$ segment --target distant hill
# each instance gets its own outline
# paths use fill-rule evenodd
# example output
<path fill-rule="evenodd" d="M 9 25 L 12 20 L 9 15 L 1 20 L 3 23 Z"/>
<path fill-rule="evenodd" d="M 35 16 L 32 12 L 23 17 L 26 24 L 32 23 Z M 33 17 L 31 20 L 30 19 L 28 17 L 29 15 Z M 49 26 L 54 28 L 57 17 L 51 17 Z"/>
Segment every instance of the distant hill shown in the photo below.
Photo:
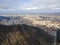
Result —
<path fill-rule="evenodd" d="M 43 14 L 48 15 L 48 14 L 55 15 L 60 15 L 60 11 L 52 10 L 19 10 L 15 12 L 14 11 L 4 12 L 0 12 L 0 15 L 35 15 L 40 14 L 45 15 Z"/>
<path fill-rule="evenodd" d="M 9 17 L 1 16 L 0 15 L 0 20 L 3 19 L 11 19 Z"/>
<path fill-rule="evenodd" d="M 60 12 L 55 12 L 53 13 L 49 13 L 49 15 L 51 15 L 60 16 Z"/>

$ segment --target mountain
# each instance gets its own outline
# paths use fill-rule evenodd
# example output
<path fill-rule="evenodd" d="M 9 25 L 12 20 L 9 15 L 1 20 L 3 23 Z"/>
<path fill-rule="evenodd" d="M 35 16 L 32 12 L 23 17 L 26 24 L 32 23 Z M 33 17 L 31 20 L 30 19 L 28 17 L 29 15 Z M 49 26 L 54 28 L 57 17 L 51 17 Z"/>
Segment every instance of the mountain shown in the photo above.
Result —
<path fill-rule="evenodd" d="M 1 11 L 0 14 L 5 15 L 3 14 L 10 15 L 8 14 L 15 15 L 19 14 L 23 15 L 30 14 L 31 15 L 32 14 L 36 15 L 37 14 L 56 14 L 60 13 L 60 11 L 58 10 L 46 9 L 48 10 L 39 9 L 41 10 L 38 9 L 34 9 L 36 10 L 22 10 L 10 11 Z"/>
<path fill-rule="evenodd" d="M 48 33 L 44 31 L 40 28 L 28 25 L 24 24 L 19 24 L 21 25 L 0 25 L 0 45 L 47 45 L 52 42 L 53 42 L 53 36 L 49 35 Z"/>
<path fill-rule="evenodd" d="M 0 20 L 5 19 L 11 19 L 9 17 L 1 16 L 0 15 Z"/>
<path fill-rule="evenodd" d="M 51 15 L 60 16 L 60 12 L 54 12 L 56 13 L 51 13 Z"/>

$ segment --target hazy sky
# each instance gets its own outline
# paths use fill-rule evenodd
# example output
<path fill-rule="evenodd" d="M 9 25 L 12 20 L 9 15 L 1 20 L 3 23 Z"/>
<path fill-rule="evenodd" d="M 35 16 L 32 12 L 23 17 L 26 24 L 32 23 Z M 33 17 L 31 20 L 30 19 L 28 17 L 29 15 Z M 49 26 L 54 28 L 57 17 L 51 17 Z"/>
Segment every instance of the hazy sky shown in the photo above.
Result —
<path fill-rule="evenodd" d="M 40 12 L 45 10 L 56 11 L 60 11 L 60 0 L 0 0 L 0 13 L 4 12 L 15 11 L 15 12 L 21 10 L 19 11 L 24 10 L 29 10 L 27 11 L 31 10 L 35 10 L 33 11 L 37 10 L 41 11 Z"/>

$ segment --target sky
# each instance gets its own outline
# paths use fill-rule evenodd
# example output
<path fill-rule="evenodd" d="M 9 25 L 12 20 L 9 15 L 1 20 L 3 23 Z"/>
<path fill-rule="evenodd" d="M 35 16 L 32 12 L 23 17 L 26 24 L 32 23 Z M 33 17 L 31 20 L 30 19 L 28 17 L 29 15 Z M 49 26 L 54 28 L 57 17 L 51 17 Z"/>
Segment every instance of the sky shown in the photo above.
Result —
<path fill-rule="evenodd" d="M 28 12 L 60 12 L 60 0 L 0 0 L 0 13 L 15 13 L 26 12 L 30 11 Z"/>

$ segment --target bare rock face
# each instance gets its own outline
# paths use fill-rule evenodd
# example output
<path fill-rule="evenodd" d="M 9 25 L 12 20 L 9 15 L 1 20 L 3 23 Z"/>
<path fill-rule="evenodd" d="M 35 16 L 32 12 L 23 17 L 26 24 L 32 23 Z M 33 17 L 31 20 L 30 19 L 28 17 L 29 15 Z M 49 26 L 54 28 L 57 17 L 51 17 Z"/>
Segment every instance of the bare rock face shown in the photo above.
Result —
<path fill-rule="evenodd" d="M 49 45 L 47 44 L 48 42 L 52 42 L 52 37 L 48 35 L 49 34 L 43 31 L 43 30 L 37 27 L 29 26 L 29 25 L 22 24 L 22 25 L 9 25 L 8 27 L 7 25 L 0 25 L 0 45 Z M 45 37 L 49 37 L 46 39 L 44 38 L 44 35 Z M 47 34 L 47 36 L 45 36 L 44 34 Z M 45 33 L 43 34 L 43 32 Z M 51 39 L 49 40 L 49 38 Z M 45 40 L 44 42 L 43 40 Z M 46 43 L 45 42 L 46 41 Z M 51 38 L 50 37 L 51 37 Z"/>

